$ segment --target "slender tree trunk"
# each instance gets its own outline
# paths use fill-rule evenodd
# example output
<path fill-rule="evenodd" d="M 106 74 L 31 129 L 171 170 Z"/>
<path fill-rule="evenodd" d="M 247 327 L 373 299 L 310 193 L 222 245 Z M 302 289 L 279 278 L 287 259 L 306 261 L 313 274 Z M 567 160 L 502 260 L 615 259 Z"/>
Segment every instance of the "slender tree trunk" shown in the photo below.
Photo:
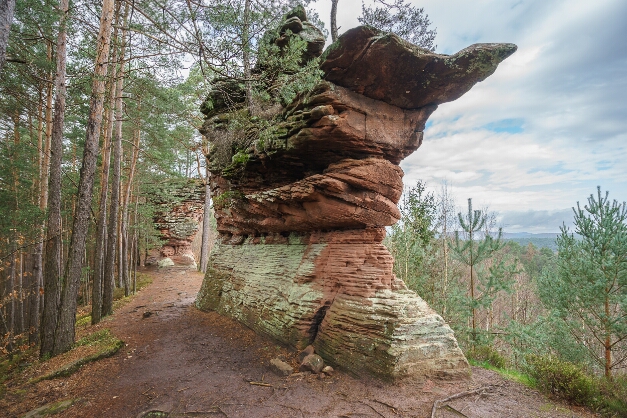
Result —
<path fill-rule="evenodd" d="M 75 327 L 77 294 L 81 276 L 86 240 L 89 224 L 94 181 L 99 144 L 99 136 L 102 120 L 105 91 L 105 80 L 109 56 L 109 51 L 114 4 L 113 0 L 104 0 L 102 7 L 99 36 L 97 42 L 97 53 L 90 105 L 90 112 L 87 127 L 83 158 L 79 181 L 77 207 L 74 218 L 72 233 L 65 272 L 65 280 L 62 292 L 60 316 L 55 334 L 55 340 L 53 353 L 58 354 L 69 350 L 74 342 L 75 336 Z"/>
<path fill-rule="evenodd" d="M 110 67 L 109 88 L 109 108 L 104 116 L 105 120 L 103 136 L 103 161 L 101 177 L 101 190 L 98 219 L 97 223 L 96 242 L 94 261 L 94 281 L 92 289 L 92 325 L 99 323 L 102 317 L 103 307 L 103 303 L 112 304 L 113 290 L 105 279 L 105 260 L 107 245 L 108 226 L 107 221 L 107 202 L 109 186 L 110 163 L 111 157 L 111 143 L 113 126 L 115 97 L 117 86 L 116 79 L 117 67 L 114 65 Z M 114 48 L 113 53 L 112 62 L 116 62 L 117 58 L 116 50 Z M 117 28 L 115 28 L 113 38 L 117 38 Z"/>
<path fill-rule="evenodd" d="M 331 15 L 330 19 L 331 23 L 331 30 L 332 42 L 336 41 L 338 37 L 337 20 L 337 8 L 338 0 L 331 0 L 332 2 Z"/>
<path fill-rule="evenodd" d="M 16 299 L 14 294 L 15 290 L 16 263 L 14 250 L 16 246 L 14 242 L 11 247 L 11 251 L 12 251 L 9 269 L 9 275 L 5 284 L 6 313 L 5 318 L 10 339 L 12 340 L 15 334 L 15 313 Z"/>
<path fill-rule="evenodd" d="M 40 154 L 40 194 L 39 207 L 42 212 L 48 208 L 48 201 L 51 155 L 52 119 L 53 81 L 51 75 L 46 87 L 46 100 L 45 117 L 43 110 L 43 101 L 40 102 L 38 131 L 38 139 Z M 41 227 L 41 242 L 37 245 L 34 267 L 37 276 L 36 287 L 33 297 L 38 299 L 32 303 L 31 322 L 38 324 L 32 336 L 32 343 L 39 344 L 41 328 L 49 327 L 50 331 L 49 346 L 51 351 L 52 336 L 56 322 L 51 325 L 42 323 L 45 315 L 45 308 L 44 259 L 44 244 L 48 249 L 48 241 L 54 236 L 50 230 L 46 231 L 46 224 L 50 222 L 49 218 Z M 52 44 L 48 42 L 47 53 L 48 59 L 52 61 Z M 56 295 L 58 291 L 48 285 L 50 295 Z M 44 116 L 46 121 L 45 138 L 43 124 Z M 60 222 L 60 214 L 58 219 L 52 218 L 54 222 Z M 59 274 L 57 274 L 54 280 L 58 280 Z M 37 320 L 33 319 L 33 315 L 37 315 Z M 59 223 L 58 231 L 62 230 Z M 53 319 L 48 315 L 49 320 Z"/>
<path fill-rule="evenodd" d="M 13 19 L 15 7 L 15 0 L 0 0 L 0 72 L 1 74 L 6 61 L 6 52 L 10 30 Z"/>
<path fill-rule="evenodd" d="M 134 256 L 133 259 L 134 260 L 133 265 L 133 294 L 135 294 L 137 289 L 136 290 L 137 274 L 137 266 L 139 265 L 140 259 L 139 244 L 137 227 L 138 217 L 138 210 L 139 200 L 136 195 L 135 202 L 134 223 L 135 227 L 133 233 L 133 252 Z"/>
<path fill-rule="evenodd" d="M 133 131 L 134 138 L 132 155 L 129 173 L 122 207 L 123 207 L 123 211 L 121 219 L 121 227 L 122 249 L 120 266 L 124 276 L 123 281 L 126 295 L 127 297 L 130 293 L 128 254 L 129 247 L 128 242 L 129 205 L 131 198 L 131 188 L 133 183 L 136 166 L 139 154 L 140 139 L 141 134 L 138 128 Z M 138 105 L 141 109 L 141 100 Z"/>
<path fill-rule="evenodd" d="M 39 345 L 40 290 L 43 284 L 43 242 L 45 238 L 44 224 L 40 227 L 39 241 L 36 245 L 33 252 L 33 264 L 32 275 L 29 289 L 29 343 L 35 345 Z M 50 150 L 44 150 L 43 131 L 43 89 L 40 89 L 38 109 L 37 113 L 38 123 L 37 131 L 38 145 L 38 163 L 39 175 L 37 184 L 38 194 L 38 203 L 40 210 L 44 211 L 47 206 L 47 178 L 48 166 L 43 164 L 45 159 L 44 154 Z M 46 146 L 50 143 L 46 140 Z"/>
<path fill-rule="evenodd" d="M 42 198 L 46 204 L 48 203 L 49 181 L 51 158 L 52 133 L 53 129 L 53 102 L 55 78 L 51 72 L 47 85 L 46 99 L 45 120 L 46 125 L 45 134 L 45 143 L 43 159 Z M 49 42 L 47 46 L 47 52 L 48 60 L 52 62 L 53 56 L 53 45 Z M 42 208 L 45 209 L 47 205 Z"/>
<path fill-rule="evenodd" d="M 16 273 L 17 282 L 16 307 L 16 334 L 20 334 L 24 332 L 24 295 L 23 286 L 24 270 L 23 265 L 24 259 L 22 251 L 19 251 L 19 268 Z"/>
<path fill-rule="evenodd" d="M 605 302 L 604 306 L 605 310 L 606 325 L 605 334 L 604 348 L 605 362 L 604 366 L 605 376 L 608 380 L 612 378 L 612 372 L 611 368 L 612 364 L 612 348 L 611 337 L 612 333 L 609 324 L 610 318 L 612 318 L 610 310 L 609 296 L 610 289 L 606 289 Z"/>
<path fill-rule="evenodd" d="M 42 357 L 55 353 L 55 336 L 57 332 L 60 304 L 59 286 L 62 256 L 61 201 L 61 172 L 63 145 L 63 134 L 66 94 L 66 26 L 69 0 L 61 0 L 60 5 L 61 14 L 60 21 L 60 27 L 57 39 L 56 62 L 57 73 L 55 79 L 55 86 L 56 94 L 54 106 L 54 119 L 51 127 L 52 131 L 50 138 L 50 169 L 48 190 L 49 194 L 48 221 L 46 249 L 46 259 L 44 289 L 45 296 L 44 303 L 44 314 L 42 324 L 42 344 L 39 352 Z"/>
<path fill-rule="evenodd" d="M 10 304 L 10 319 L 11 329 L 14 335 L 22 333 L 23 325 L 22 306 L 21 301 L 22 287 L 21 273 L 18 273 L 17 258 L 19 253 L 21 257 L 21 249 L 18 253 L 18 246 L 20 238 L 15 227 L 13 230 L 13 246 L 11 257 L 11 280 L 12 292 Z M 19 199 L 19 174 L 17 170 L 17 158 L 19 157 L 20 135 L 20 112 L 16 109 L 13 116 L 14 120 L 14 132 L 13 153 L 11 159 L 13 183 L 14 209 L 16 212 L 20 210 Z M 21 262 L 19 268 L 21 272 Z"/>
<path fill-rule="evenodd" d="M 126 226 L 128 213 L 126 207 L 123 207 L 122 213 L 120 218 L 120 242 L 121 246 L 120 250 L 119 275 L 120 275 L 122 284 L 124 288 L 125 296 L 130 296 L 130 287 L 128 269 L 128 231 Z"/>
<path fill-rule="evenodd" d="M 121 168 L 122 148 L 122 111 L 123 67 L 119 66 L 116 84 L 115 119 L 113 133 L 113 169 L 111 187 L 111 195 L 108 232 L 107 245 L 107 253 L 105 265 L 105 290 L 108 285 L 112 291 L 115 286 L 115 279 L 116 253 L 118 249 L 119 227 L 118 223 L 119 217 L 120 195 Z M 113 301 L 107 291 L 103 306 L 103 316 L 112 315 Z M 124 59 L 120 50 L 119 59 L 119 63 Z M 117 275 L 120 276 L 120 270 Z"/>
<path fill-rule="evenodd" d="M 473 346 L 476 342 L 476 311 L 474 303 L 475 301 L 475 296 L 474 289 L 475 291 L 474 270 L 474 265 L 475 261 L 473 256 L 474 246 L 474 238 L 473 234 L 472 225 L 471 226 L 469 234 L 470 244 L 470 269 L 470 288 L 472 308 L 472 334 Z"/>
<path fill-rule="evenodd" d="M 244 9 L 242 37 L 243 59 L 243 65 L 245 81 L 246 98 L 246 102 L 250 117 L 253 116 L 254 107 L 252 97 L 251 67 L 250 58 L 250 32 L 250 0 L 245 0 Z"/>
<path fill-rule="evenodd" d="M 202 239 L 200 261 L 200 268 L 201 272 L 205 273 L 207 268 L 209 253 L 209 243 L 211 228 L 210 215 L 211 217 L 211 198 L 210 175 L 209 169 L 208 171 L 207 169 L 205 181 L 205 195 L 203 219 L 203 224 Z"/>
<path fill-rule="evenodd" d="M 2 326 L 2 334 L 8 336 L 8 340 L 6 348 L 9 354 L 10 352 L 10 355 L 13 351 L 13 339 L 11 335 L 11 331 L 7 322 L 6 323 L 6 318 L 3 312 L 3 309 L 0 309 L 0 323 Z"/>

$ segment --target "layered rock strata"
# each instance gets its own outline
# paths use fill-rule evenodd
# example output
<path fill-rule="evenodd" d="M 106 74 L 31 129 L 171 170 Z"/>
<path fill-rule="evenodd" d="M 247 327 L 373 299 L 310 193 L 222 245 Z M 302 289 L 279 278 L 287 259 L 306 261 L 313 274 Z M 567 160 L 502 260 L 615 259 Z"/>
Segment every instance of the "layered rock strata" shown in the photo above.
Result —
<path fill-rule="evenodd" d="M 232 317 L 259 332 L 300 349 L 312 344 L 325 361 L 361 375 L 366 374 L 393 380 L 409 377 L 442 375 L 449 376 L 466 375 L 470 370 L 449 326 L 422 299 L 393 274 L 393 257 L 382 243 L 386 228 L 401 218 L 397 205 L 402 192 L 402 171 L 397 164 L 421 145 L 426 120 L 439 104 L 458 98 L 475 84 L 493 73 L 499 63 L 517 49 L 511 44 L 478 44 L 450 57 L 431 53 L 409 44 L 394 35 L 379 33 L 363 26 L 347 32 L 323 54 L 321 67 L 327 79 L 286 106 L 270 131 L 233 156 L 230 166 L 212 166 L 212 190 L 220 240 L 211 254 L 209 268 L 196 304 Z M 225 115 L 212 108 L 203 129 L 209 138 L 224 130 Z"/>
<path fill-rule="evenodd" d="M 201 181 L 192 180 L 183 185 L 175 185 L 163 184 L 161 192 L 153 198 L 155 203 L 159 208 L 155 214 L 154 221 L 155 227 L 159 232 L 162 243 L 159 254 L 162 259 L 168 258 L 176 265 L 196 267 L 196 259 L 193 249 L 193 242 L 197 239 L 204 216 L 204 203 L 205 187 Z"/>

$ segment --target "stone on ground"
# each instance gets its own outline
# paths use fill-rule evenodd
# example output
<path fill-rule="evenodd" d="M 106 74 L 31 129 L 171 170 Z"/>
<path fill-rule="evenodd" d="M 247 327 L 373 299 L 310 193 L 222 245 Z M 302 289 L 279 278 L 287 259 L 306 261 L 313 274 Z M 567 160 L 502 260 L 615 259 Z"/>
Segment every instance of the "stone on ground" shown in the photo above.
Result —
<path fill-rule="evenodd" d="M 270 362 L 271 370 L 276 374 L 280 376 L 288 376 L 292 374 L 293 370 L 292 366 L 288 364 L 277 358 L 270 360 Z"/>

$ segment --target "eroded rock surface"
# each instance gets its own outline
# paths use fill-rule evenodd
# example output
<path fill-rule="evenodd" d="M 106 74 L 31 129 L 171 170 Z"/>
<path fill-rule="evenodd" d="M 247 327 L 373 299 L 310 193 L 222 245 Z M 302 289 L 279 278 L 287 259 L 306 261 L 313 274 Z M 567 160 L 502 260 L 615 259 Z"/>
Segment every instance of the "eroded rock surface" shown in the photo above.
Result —
<path fill-rule="evenodd" d="M 431 104 L 440 104 L 458 99 L 476 83 L 484 80 L 495 71 L 499 63 L 515 52 L 517 48 L 515 44 L 474 44 L 452 55 L 437 54 L 411 44 L 392 34 L 382 33 L 373 28 L 362 26 L 348 31 L 326 50 L 321 68 L 325 71 L 325 79 L 364 95 L 406 109 L 415 109 Z"/>
<path fill-rule="evenodd" d="M 161 196 L 153 197 L 160 208 L 155 215 L 154 223 L 160 234 L 160 238 L 163 242 L 159 252 L 162 261 L 168 259 L 173 263 L 167 265 L 178 265 L 196 267 L 196 262 L 192 246 L 197 234 L 201 233 L 200 228 L 204 213 L 204 185 L 199 181 L 193 180 L 184 185 L 172 185 L 164 184 Z"/>
<path fill-rule="evenodd" d="M 203 132 L 217 144 L 209 155 L 215 211 L 220 238 L 211 255 L 209 268 L 196 304 L 202 309 L 214 310 L 234 318 L 254 329 L 301 350 L 311 344 L 324 361 L 359 374 L 368 374 L 392 380 L 409 377 L 466 375 L 470 369 L 448 325 L 415 293 L 393 274 L 393 257 L 382 243 L 386 228 L 401 217 L 397 207 L 402 191 L 402 171 L 397 164 L 421 145 L 426 121 L 438 104 L 458 98 L 475 84 L 493 73 L 499 63 L 516 50 L 512 44 L 485 44 L 473 46 L 452 56 L 432 54 L 388 34 L 361 27 L 344 33 L 324 54 L 321 66 L 327 79 L 289 104 L 258 139 L 233 153 L 231 162 L 218 159 L 220 137 L 228 134 L 229 113 L 208 112 Z M 306 17 L 287 16 L 281 27 L 297 30 Z"/>

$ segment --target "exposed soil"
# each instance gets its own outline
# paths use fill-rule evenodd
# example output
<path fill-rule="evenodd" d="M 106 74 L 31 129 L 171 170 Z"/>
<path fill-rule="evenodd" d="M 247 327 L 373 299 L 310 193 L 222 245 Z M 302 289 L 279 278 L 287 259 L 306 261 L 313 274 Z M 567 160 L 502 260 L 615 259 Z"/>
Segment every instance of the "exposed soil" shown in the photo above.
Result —
<path fill-rule="evenodd" d="M 68 378 L 43 381 L 30 386 L 18 396 L 10 393 L 4 401 L 7 407 L 0 408 L 0 416 L 18 416 L 48 403 L 64 399 L 75 399 L 74 405 L 57 416 L 64 417 L 134 417 L 138 416 L 263 417 L 430 417 L 433 403 L 454 394 L 483 387 L 486 389 L 444 404 L 437 412 L 437 417 L 591 417 L 595 415 L 548 399 L 538 392 L 502 378 L 497 373 L 474 367 L 472 379 L 465 381 L 430 380 L 392 385 L 371 379 L 357 379 L 339 371 L 330 377 L 299 373 L 281 378 L 270 371 L 269 361 L 277 356 L 296 366 L 296 354 L 234 321 L 216 314 L 197 311 L 193 304 L 203 276 L 195 271 L 173 269 L 148 272 L 154 277 L 154 282 L 96 328 L 108 328 L 127 344 L 115 356 L 85 366 Z"/>

